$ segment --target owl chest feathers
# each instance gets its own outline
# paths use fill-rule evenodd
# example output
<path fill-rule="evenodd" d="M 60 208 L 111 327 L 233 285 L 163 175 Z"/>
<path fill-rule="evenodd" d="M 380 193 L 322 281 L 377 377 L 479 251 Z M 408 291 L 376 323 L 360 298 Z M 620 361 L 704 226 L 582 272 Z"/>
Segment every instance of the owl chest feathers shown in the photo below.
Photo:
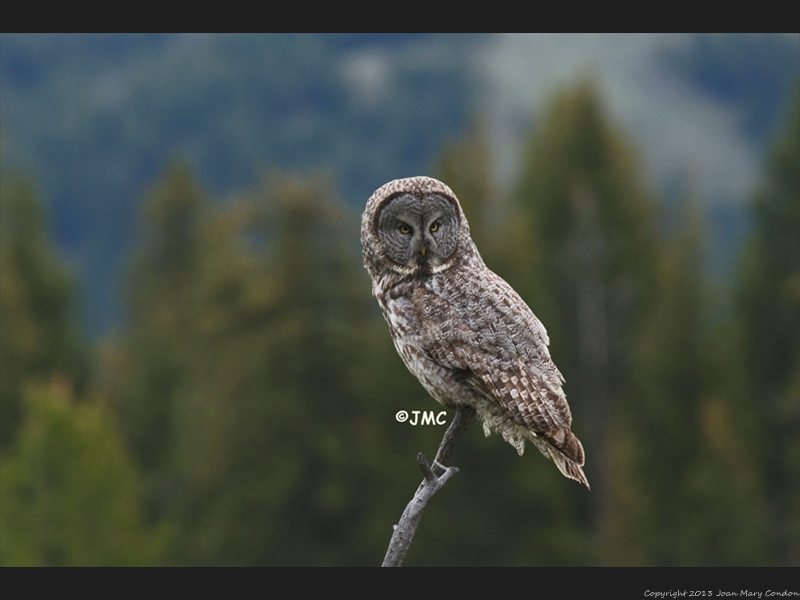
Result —
<path fill-rule="evenodd" d="M 459 364 L 455 354 L 454 342 L 462 340 L 470 334 L 453 319 L 452 309 L 445 300 L 434 293 L 424 285 L 402 282 L 384 289 L 375 289 L 376 295 L 397 352 L 408 369 L 417 378 L 432 397 L 445 406 L 454 406 L 456 398 L 462 399 L 465 393 L 470 393 L 458 379 Z M 434 360 L 433 355 L 437 356 L 438 360 Z"/>

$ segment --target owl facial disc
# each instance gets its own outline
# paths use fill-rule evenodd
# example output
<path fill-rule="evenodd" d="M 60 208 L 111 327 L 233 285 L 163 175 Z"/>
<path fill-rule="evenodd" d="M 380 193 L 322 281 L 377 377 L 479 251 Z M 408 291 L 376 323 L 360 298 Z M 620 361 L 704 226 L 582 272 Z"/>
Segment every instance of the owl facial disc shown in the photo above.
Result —
<path fill-rule="evenodd" d="M 389 198 L 378 211 L 375 220 L 375 235 L 381 242 L 385 256 L 399 272 L 406 274 L 411 273 L 434 274 L 450 266 L 458 248 L 458 238 L 460 222 L 459 212 L 450 198 L 437 193 L 420 194 L 402 193 Z"/>

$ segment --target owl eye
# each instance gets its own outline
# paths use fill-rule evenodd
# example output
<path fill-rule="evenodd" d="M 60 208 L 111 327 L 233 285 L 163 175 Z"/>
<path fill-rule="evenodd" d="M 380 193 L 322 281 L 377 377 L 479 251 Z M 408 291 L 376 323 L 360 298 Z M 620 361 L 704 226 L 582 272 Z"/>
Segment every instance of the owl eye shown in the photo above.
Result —
<path fill-rule="evenodd" d="M 430 227 L 430 232 L 435 232 L 439 229 L 440 225 L 441 224 L 437 221 L 433 222 Z"/>
<path fill-rule="evenodd" d="M 399 231 L 403 234 L 408 234 L 412 231 L 411 230 L 410 226 L 406 224 L 401 224 L 399 227 Z"/>

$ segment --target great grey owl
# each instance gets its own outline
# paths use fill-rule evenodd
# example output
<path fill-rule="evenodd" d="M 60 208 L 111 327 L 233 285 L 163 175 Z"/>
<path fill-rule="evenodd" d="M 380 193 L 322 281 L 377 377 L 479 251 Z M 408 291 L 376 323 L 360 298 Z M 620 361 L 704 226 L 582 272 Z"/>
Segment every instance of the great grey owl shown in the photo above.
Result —
<path fill-rule="evenodd" d="M 585 450 L 570 429 L 572 418 L 562 386 L 563 377 L 549 355 L 547 331 L 512 287 L 486 267 L 470 235 L 469 226 L 456 196 L 446 184 L 427 176 L 394 180 L 377 189 L 367 203 L 360 228 L 364 264 L 372 280 L 372 293 L 377 299 L 400 357 L 432 397 L 450 409 L 462 404 L 475 408 L 487 436 L 495 430 L 522 455 L 528 439 L 547 457 L 553 460 L 563 475 L 589 486 L 583 470 Z"/>

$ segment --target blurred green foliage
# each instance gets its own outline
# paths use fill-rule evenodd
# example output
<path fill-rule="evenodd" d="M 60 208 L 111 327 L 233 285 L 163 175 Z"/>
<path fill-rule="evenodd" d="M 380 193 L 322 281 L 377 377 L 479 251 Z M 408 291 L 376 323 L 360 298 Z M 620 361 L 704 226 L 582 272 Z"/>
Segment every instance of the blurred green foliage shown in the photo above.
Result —
<path fill-rule="evenodd" d="M 96 351 L 90 384 L 74 330 L 69 280 L 47 246 L 32 192 L 3 192 L 3 216 L 2 323 L 3 439 L 0 562 L 7 564 L 378 565 L 396 521 L 420 480 L 415 453 L 433 453 L 444 429 L 396 423 L 396 411 L 439 409 L 399 361 L 369 289 L 358 247 L 359 215 L 344 207 L 325 177 L 271 172 L 258 187 L 214 203 L 186 163 L 173 162 L 142 201 L 138 241 L 126 278 L 124 325 Z M 498 437 L 485 438 L 474 423 L 452 457 L 462 470 L 430 504 L 406 562 L 410 565 L 798 565 L 798 506 L 800 242 L 797 109 L 776 146 L 754 205 L 756 223 L 731 314 L 711 318 L 711 292 L 702 267 L 705 226 L 688 198 L 665 232 L 661 204 L 644 177 L 632 146 L 609 120 L 593 85 L 585 83 L 556 95 L 531 138 L 518 185 L 505 199 L 492 192 L 491 151 L 480 123 L 443 149 L 432 170 L 459 195 L 485 261 L 517 289 L 549 329 L 554 359 L 565 375 L 577 433 L 585 442 L 591 493 L 574 484 L 531 449 L 522 459 Z"/>
<path fill-rule="evenodd" d="M 800 564 L 800 90 L 795 92 L 788 111 L 787 123 L 780 131 L 766 165 L 764 178 L 752 204 L 755 223 L 753 234 L 745 250 L 736 296 L 740 359 L 749 376 L 742 385 L 746 402 L 757 408 L 753 414 L 758 439 L 755 455 L 763 483 L 771 521 L 770 544 L 776 547 L 785 564 Z"/>
<path fill-rule="evenodd" d="M 65 266 L 56 257 L 50 243 L 47 226 L 33 183 L 20 175 L 4 173 L 0 185 L 0 332 L 0 449 L 4 450 L 11 444 L 20 425 L 23 385 L 30 379 L 46 379 L 54 374 L 68 378 L 80 389 L 89 375 L 85 347 L 79 332 L 73 284 Z"/>
<path fill-rule="evenodd" d="M 47 388 L 29 388 L 25 394 L 25 421 L 12 453 L 3 456 L 0 468 L 0 532 L 1 539 L 0 562 L 3 566 L 77 566 L 88 565 L 111 566 L 154 565 L 163 562 L 167 538 L 166 523 L 155 530 L 144 525 L 140 503 L 141 483 L 111 413 L 100 403 L 76 403 L 71 396 L 68 382 L 54 379 Z"/>

